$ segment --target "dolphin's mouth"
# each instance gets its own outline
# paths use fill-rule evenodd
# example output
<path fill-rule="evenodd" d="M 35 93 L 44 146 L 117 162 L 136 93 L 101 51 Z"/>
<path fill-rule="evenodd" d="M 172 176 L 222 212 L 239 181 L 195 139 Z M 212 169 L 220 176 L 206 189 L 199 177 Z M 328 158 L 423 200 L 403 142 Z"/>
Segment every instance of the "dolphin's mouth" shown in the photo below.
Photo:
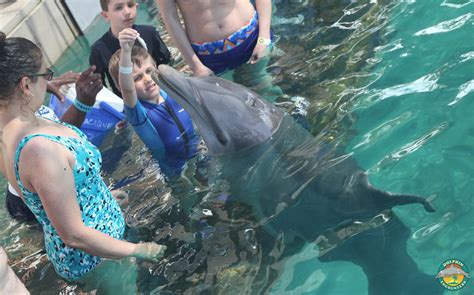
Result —
<path fill-rule="evenodd" d="M 164 78 L 159 72 L 158 73 L 157 71 L 155 76 L 157 80 L 162 88 L 167 88 L 167 89 L 175 94 L 180 96 L 181 98 L 186 100 L 185 95 L 184 95 L 176 88 L 165 79 Z"/>

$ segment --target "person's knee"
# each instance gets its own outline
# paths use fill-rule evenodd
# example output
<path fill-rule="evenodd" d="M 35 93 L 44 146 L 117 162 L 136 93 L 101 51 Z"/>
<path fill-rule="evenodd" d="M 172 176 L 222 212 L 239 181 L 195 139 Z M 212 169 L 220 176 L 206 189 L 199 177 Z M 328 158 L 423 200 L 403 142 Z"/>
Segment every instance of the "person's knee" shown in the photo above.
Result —
<path fill-rule="evenodd" d="M 18 278 L 8 264 L 8 258 L 6 253 L 2 247 L 0 247 L 0 294 L 29 294 L 29 293 L 23 284 Z"/>
<path fill-rule="evenodd" d="M 0 286 L 3 286 L 5 282 L 6 274 L 7 276 L 8 266 L 8 259 L 6 254 L 2 247 L 0 247 Z"/>

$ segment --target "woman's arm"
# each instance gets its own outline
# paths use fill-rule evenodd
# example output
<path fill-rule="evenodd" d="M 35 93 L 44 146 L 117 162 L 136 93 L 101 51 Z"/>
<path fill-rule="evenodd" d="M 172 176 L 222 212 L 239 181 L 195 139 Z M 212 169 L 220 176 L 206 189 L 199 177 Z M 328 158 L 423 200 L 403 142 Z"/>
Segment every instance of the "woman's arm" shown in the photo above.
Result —
<path fill-rule="evenodd" d="M 192 48 L 189 40 L 182 25 L 181 25 L 176 6 L 175 0 L 155 0 L 159 8 L 160 14 L 167 29 L 173 41 L 180 51 L 186 63 L 191 69 L 196 76 L 207 76 L 213 74 L 213 72 L 203 64 Z"/>

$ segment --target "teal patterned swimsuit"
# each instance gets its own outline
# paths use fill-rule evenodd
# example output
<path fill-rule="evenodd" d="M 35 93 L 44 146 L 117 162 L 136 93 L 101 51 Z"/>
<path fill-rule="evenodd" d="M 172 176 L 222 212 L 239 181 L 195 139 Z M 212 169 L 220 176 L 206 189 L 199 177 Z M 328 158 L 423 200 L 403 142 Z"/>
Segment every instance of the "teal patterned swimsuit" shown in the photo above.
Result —
<path fill-rule="evenodd" d="M 28 135 L 21 140 L 16 150 L 15 161 L 15 171 L 18 184 L 23 194 L 25 202 L 43 227 L 45 246 L 48 257 L 58 274 L 68 280 L 77 280 L 97 266 L 101 258 L 87 254 L 79 250 L 66 246 L 59 236 L 48 218 L 38 195 L 27 190 L 21 182 L 18 169 L 18 161 L 22 149 L 32 138 L 43 137 L 66 147 L 75 156 L 74 177 L 77 199 L 81 211 L 84 224 L 117 239 L 122 239 L 125 225 L 121 210 L 105 184 L 100 174 L 101 164 L 101 155 L 97 148 L 89 142 L 84 134 L 74 126 L 62 124 L 78 132 L 79 138 L 41 134 Z"/>

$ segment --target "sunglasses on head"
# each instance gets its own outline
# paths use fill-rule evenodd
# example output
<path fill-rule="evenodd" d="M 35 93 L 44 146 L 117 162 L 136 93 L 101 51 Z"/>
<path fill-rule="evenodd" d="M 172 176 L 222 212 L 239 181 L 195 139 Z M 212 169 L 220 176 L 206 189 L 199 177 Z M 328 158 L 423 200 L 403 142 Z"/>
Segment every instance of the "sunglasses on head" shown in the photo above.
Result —
<path fill-rule="evenodd" d="M 28 76 L 33 77 L 39 76 L 43 76 L 45 80 L 50 81 L 51 81 L 54 75 L 54 71 L 50 68 L 46 68 L 46 72 L 45 73 L 41 73 L 28 75 Z"/>

